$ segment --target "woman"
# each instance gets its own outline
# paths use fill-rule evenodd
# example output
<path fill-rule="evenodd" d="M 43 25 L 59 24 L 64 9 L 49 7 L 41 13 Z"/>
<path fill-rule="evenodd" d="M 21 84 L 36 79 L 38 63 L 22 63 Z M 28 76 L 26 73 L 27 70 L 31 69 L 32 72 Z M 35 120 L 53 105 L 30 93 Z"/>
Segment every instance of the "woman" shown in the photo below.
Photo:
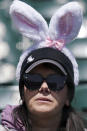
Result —
<path fill-rule="evenodd" d="M 14 23 L 18 29 L 24 36 L 29 37 L 29 39 L 33 41 L 33 45 L 24 52 L 21 57 L 18 64 L 17 69 L 17 77 L 19 81 L 19 89 L 21 100 L 22 100 L 22 104 L 15 106 L 7 106 L 4 110 L 2 114 L 2 126 L 3 130 L 14 131 L 86 131 L 82 121 L 79 116 L 74 110 L 71 105 L 72 100 L 74 96 L 75 86 L 78 85 L 79 76 L 77 63 L 74 57 L 71 53 L 66 47 L 65 45 L 73 40 L 77 35 L 79 31 L 82 21 L 82 13 L 79 6 L 77 2 L 72 2 L 61 7 L 52 17 L 48 28 L 47 24 L 43 17 L 31 7 L 23 2 L 16 0 L 12 3 L 10 10 L 11 17 Z"/>

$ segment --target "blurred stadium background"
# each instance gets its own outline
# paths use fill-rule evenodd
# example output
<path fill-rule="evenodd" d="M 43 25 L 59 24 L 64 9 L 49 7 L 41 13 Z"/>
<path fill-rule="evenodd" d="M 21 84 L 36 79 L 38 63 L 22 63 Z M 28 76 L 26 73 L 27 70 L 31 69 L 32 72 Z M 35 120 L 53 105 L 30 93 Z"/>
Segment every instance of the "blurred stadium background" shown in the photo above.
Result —
<path fill-rule="evenodd" d="M 0 0 L 0 113 L 4 107 L 8 104 L 18 104 L 19 102 L 18 85 L 18 84 L 16 81 L 15 74 L 16 68 L 20 55 L 30 44 L 29 40 L 27 38 L 23 37 L 12 27 L 11 20 L 9 14 L 9 9 L 10 5 L 13 0 Z M 76 1 L 79 2 L 82 8 L 83 12 L 83 23 L 80 31 L 76 40 L 74 41 L 69 45 L 68 44 L 68 48 L 70 48 L 72 52 L 75 56 L 77 60 L 79 66 L 80 76 L 80 82 L 78 88 L 76 88 L 76 91 L 74 100 L 72 104 L 77 110 L 81 111 L 86 115 L 82 115 L 87 119 L 87 0 L 75 0 Z M 51 17 L 56 10 L 64 4 L 71 1 L 75 1 L 74 0 L 22 0 L 23 1 L 29 4 L 35 8 L 35 9 L 41 13 L 48 23 Z M 26 44 L 26 45 L 24 44 L 25 42 Z"/>

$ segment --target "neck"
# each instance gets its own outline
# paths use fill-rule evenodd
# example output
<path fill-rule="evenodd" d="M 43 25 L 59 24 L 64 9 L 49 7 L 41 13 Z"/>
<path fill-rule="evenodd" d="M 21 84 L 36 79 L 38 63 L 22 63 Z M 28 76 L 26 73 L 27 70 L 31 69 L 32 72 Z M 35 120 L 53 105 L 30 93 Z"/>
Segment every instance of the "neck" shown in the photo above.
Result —
<path fill-rule="evenodd" d="M 35 117 L 31 119 L 32 123 L 32 131 L 57 131 L 59 127 L 61 118 L 61 112 L 58 116 L 46 117 L 47 118 L 43 117 L 42 118 L 40 117 Z"/>

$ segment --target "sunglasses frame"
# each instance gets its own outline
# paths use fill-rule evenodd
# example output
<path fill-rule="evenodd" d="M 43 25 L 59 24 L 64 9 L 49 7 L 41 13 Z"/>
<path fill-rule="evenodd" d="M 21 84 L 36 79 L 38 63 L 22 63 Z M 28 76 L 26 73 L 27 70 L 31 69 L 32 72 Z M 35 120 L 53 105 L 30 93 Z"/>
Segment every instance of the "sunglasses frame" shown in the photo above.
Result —
<path fill-rule="evenodd" d="M 24 84 L 28 89 L 32 91 L 35 90 L 39 90 L 41 88 L 41 84 L 45 81 L 47 84 L 49 89 L 53 91 L 59 91 L 63 89 L 65 84 L 66 84 L 66 82 L 67 76 L 65 75 L 56 74 L 52 74 L 48 75 L 45 79 L 41 74 L 37 73 L 33 74 L 25 73 L 23 76 Z M 37 78 L 40 80 L 39 82 L 37 79 Z M 58 81 L 56 80 L 59 79 Z M 32 81 L 33 80 L 35 81 Z"/>

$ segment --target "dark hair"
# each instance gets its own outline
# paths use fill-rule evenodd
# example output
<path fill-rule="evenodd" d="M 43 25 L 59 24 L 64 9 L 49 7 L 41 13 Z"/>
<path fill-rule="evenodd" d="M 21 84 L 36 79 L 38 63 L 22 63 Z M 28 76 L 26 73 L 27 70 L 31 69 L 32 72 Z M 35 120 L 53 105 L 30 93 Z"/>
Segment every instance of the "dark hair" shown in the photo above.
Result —
<path fill-rule="evenodd" d="M 80 117 L 77 113 L 72 107 L 71 105 L 69 106 L 64 105 L 62 112 L 62 116 L 60 124 L 60 130 L 57 131 L 84 131 L 84 127 L 83 122 Z M 19 106 L 14 109 L 13 113 L 14 123 L 17 128 L 18 117 L 20 119 L 24 126 L 26 131 L 31 131 L 32 129 L 32 127 L 28 118 L 29 118 L 29 112 L 24 101 L 23 102 L 23 103 Z M 68 89 L 68 97 L 71 104 L 72 98 L 73 100 L 75 90 L 74 86 L 71 86 L 70 88 L 70 83 L 66 83 L 68 84 L 67 85 L 69 84 L 69 86 L 67 86 Z M 22 99 L 23 99 L 24 93 L 24 84 L 22 78 L 19 83 L 19 90 L 21 98 Z M 57 71 L 57 69 L 54 65 L 53 67 L 52 64 L 47 64 L 47 63 L 43 65 L 49 68 L 53 69 Z M 60 72 L 61 74 L 61 71 Z"/>

